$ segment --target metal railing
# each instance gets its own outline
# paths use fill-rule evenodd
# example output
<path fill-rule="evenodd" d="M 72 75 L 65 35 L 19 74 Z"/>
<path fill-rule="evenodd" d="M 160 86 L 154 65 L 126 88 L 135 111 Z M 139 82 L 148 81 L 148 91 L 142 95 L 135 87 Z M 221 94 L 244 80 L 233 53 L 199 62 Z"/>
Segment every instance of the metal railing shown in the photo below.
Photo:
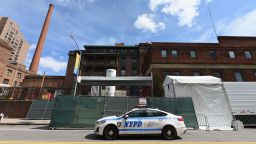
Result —
<path fill-rule="evenodd" d="M 235 119 L 241 121 L 242 122 L 244 126 L 250 126 L 248 127 L 255 126 L 256 126 L 256 114 L 250 114 L 252 115 L 248 114 L 246 115 L 234 115 Z"/>
<path fill-rule="evenodd" d="M 26 100 L 43 99 L 52 99 L 58 95 L 70 95 L 72 90 L 72 89 L 53 88 L 45 88 L 39 89 L 41 88 L 27 87 L 0 87 L 0 100 Z"/>

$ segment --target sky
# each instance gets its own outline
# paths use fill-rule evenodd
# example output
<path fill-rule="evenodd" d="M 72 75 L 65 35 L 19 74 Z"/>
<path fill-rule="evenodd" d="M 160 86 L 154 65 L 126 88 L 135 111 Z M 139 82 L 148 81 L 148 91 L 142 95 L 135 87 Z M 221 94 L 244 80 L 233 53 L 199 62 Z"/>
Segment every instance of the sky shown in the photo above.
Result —
<path fill-rule="evenodd" d="M 128 45 L 135 45 L 144 42 L 206 42 L 217 43 L 216 34 L 219 36 L 256 36 L 256 0 L 57 0 L 53 1 L 49 0 L 0 0 L 0 15 L 12 18 L 20 26 L 20 30 L 30 45 L 29 51 L 25 63 L 27 67 L 29 67 L 43 24 L 50 3 L 54 4 L 54 10 L 52 16 L 41 59 L 38 73 L 41 74 L 45 71 L 47 75 L 65 75 L 68 58 L 68 51 L 77 49 L 74 42 L 70 37 L 71 34 L 76 40 L 80 48 L 83 49 L 83 45 L 113 45 L 116 43 L 122 42 Z M 216 32 L 215 34 L 213 24 L 215 26 Z"/>

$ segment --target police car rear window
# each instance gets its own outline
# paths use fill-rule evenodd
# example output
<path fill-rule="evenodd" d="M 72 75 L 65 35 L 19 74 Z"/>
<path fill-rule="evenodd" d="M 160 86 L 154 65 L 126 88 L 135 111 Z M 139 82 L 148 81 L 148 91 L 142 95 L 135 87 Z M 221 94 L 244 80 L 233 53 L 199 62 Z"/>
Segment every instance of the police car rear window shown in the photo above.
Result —
<path fill-rule="evenodd" d="M 146 116 L 149 117 L 153 117 L 162 116 L 166 116 L 167 114 L 159 111 L 153 110 L 147 110 L 146 112 Z"/>

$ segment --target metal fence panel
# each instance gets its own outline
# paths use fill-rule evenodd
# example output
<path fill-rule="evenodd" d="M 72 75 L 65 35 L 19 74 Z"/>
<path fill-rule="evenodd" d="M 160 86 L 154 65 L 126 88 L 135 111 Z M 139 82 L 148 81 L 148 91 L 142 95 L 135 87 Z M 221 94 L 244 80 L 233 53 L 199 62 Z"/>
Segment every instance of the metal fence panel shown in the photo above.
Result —
<path fill-rule="evenodd" d="M 105 116 L 120 115 L 127 111 L 128 107 L 127 109 L 128 104 L 127 100 L 129 100 L 125 97 L 105 97 L 104 115 Z"/>
<path fill-rule="evenodd" d="M 56 106 L 51 120 L 50 127 L 61 128 L 92 128 L 94 125 L 95 121 L 103 116 L 104 101 L 104 97 L 98 97 L 82 96 L 84 97 L 76 96 L 77 97 L 71 96 L 60 96 L 56 98 Z"/>
<path fill-rule="evenodd" d="M 51 119 L 52 113 L 54 109 L 55 101 L 56 100 L 34 100 L 26 116 L 26 119 Z"/>
<path fill-rule="evenodd" d="M 116 115 L 120 115 L 134 108 L 138 105 L 139 97 L 113 97 L 91 96 L 58 96 L 56 100 L 56 104 L 54 112 L 51 120 L 50 127 L 57 128 L 93 128 L 96 120 L 104 116 Z M 175 99 L 171 98 L 160 98 L 154 97 L 149 99 L 149 106 L 154 108 L 158 108 L 165 111 L 184 116 L 187 127 L 197 128 L 198 126 L 191 98 L 179 98 Z"/>
<path fill-rule="evenodd" d="M 235 115 L 235 119 L 238 120 L 242 121 L 244 126 L 256 126 L 256 115 L 255 114 L 253 115 Z"/>
<path fill-rule="evenodd" d="M 190 97 L 186 98 L 169 98 L 155 97 L 151 97 L 153 98 L 149 98 L 150 107 L 157 108 L 172 113 L 176 115 L 179 115 L 184 117 L 184 121 L 186 125 L 186 127 L 194 128 L 198 128 L 198 124 L 197 119 L 193 105 L 193 102 L 191 98 Z"/>
<path fill-rule="evenodd" d="M 81 96 L 83 97 L 79 97 L 79 101 L 80 101 L 78 110 L 77 123 L 77 127 L 80 128 L 90 128 L 94 127 L 95 121 L 100 118 L 101 118 L 103 114 L 104 104 L 105 97 L 89 97 Z"/>

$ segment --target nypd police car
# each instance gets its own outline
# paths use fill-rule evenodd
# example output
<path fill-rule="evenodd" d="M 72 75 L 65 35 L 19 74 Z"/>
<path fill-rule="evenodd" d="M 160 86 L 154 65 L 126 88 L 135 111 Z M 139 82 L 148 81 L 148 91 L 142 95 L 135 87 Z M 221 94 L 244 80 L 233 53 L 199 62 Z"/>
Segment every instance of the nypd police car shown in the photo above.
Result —
<path fill-rule="evenodd" d="M 94 133 L 95 131 L 95 134 L 103 136 L 107 139 L 114 139 L 118 137 L 119 135 L 136 134 L 161 134 L 163 138 L 168 139 L 173 139 L 179 135 L 185 133 L 186 129 L 183 118 L 182 116 L 177 116 L 158 109 L 146 108 L 137 108 L 128 112 L 121 116 L 111 116 L 102 118 L 96 121 L 95 128 Z"/>

